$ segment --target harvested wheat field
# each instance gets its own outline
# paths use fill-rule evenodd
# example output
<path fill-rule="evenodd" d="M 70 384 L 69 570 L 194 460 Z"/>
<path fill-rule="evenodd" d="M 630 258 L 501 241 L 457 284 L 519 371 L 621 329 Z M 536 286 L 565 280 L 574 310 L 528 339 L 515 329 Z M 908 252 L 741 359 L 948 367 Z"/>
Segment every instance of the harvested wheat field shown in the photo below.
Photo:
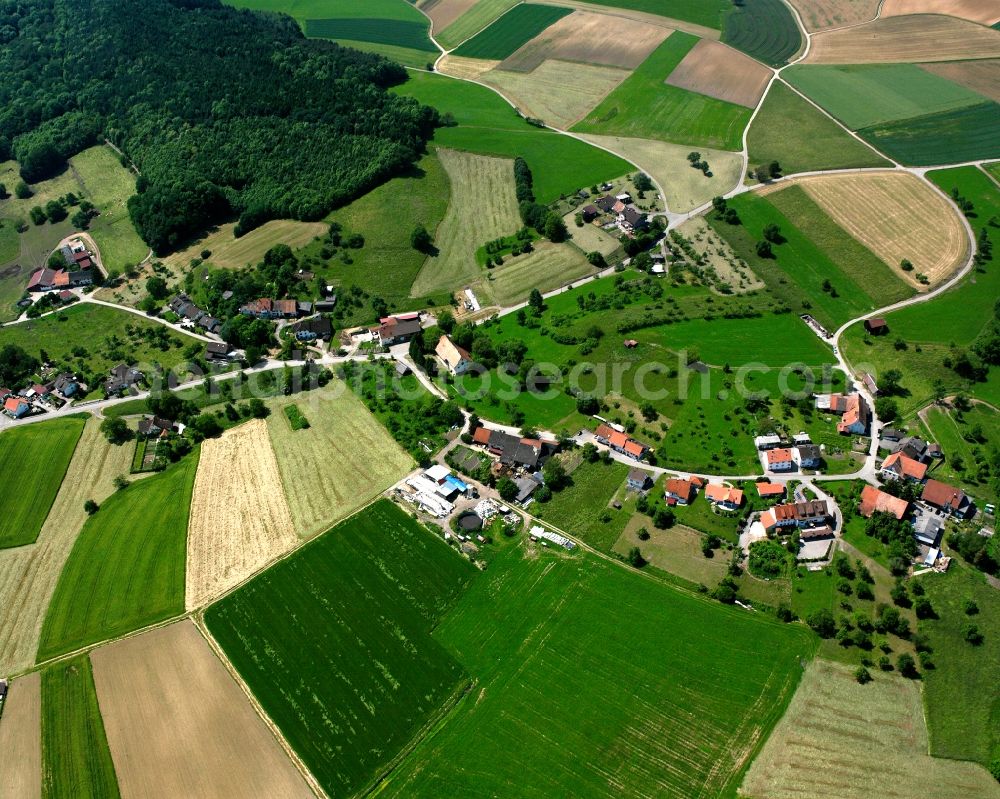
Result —
<path fill-rule="evenodd" d="M 813 36 L 810 53 L 803 63 L 831 64 L 910 63 L 1000 57 L 1000 31 L 952 17 L 929 15 L 884 18 L 853 28 L 826 32 Z"/>
<path fill-rule="evenodd" d="M 129 472 L 134 449 L 132 445 L 112 446 L 100 432 L 98 419 L 87 421 L 66 475 L 35 543 L 24 547 L 0 550 L 0 675 L 29 667 L 34 663 L 42 623 L 59 576 L 87 516 L 82 506 L 88 498 L 100 503 L 113 493 L 113 478 Z"/>
<path fill-rule="evenodd" d="M 809 665 L 785 714 L 750 767 L 739 793 L 759 799 L 871 799 L 909 799 L 918 795 L 937 799 L 1000 798 L 1000 786 L 981 765 L 932 757 L 927 754 L 928 740 L 918 682 L 876 670 L 872 683 L 860 686 L 853 676 L 854 666 L 816 659 Z"/>
<path fill-rule="evenodd" d="M 483 270 L 475 259 L 476 249 L 490 240 L 515 233 L 522 225 L 515 193 L 513 166 L 512 160 L 438 148 L 437 154 L 448 175 L 451 185 L 451 197 L 445 217 L 433 237 L 439 253 L 426 259 L 411 288 L 411 297 L 422 297 L 440 291 L 453 290 L 480 276 Z"/>
<path fill-rule="evenodd" d="M 934 74 L 952 81 L 995 101 L 1000 103 L 1000 59 L 920 64 L 921 68 Z"/>
<path fill-rule="evenodd" d="M 918 14 L 938 14 L 961 18 L 988 26 L 992 26 L 1000 21 L 1000 4 L 995 0 L 884 0 L 881 11 L 881 17 Z"/>
<path fill-rule="evenodd" d="M 235 269 L 257 263 L 272 246 L 281 242 L 295 249 L 306 245 L 316 237 L 326 233 L 327 225 L 321 222 L 305 222 L 290 220 L 271 220 L 238 238 L 233 236 L 235 222 L 220 225 L 198 241 L 162 259 L 167 266 L 185 270 L 193 259 L 201 257 L 201 251 L 208 250 L 211 254 L 207 262 L 220 268 Z"/>
<path fill-rule="evenodd" d="M 441 59 L 438 65 L 438 71 L 444 74 L 461 79 L 478 79 L 484 73 L 498 66 L 501 62 L 494 60 L 471 58 L 448 55 Z"/>
<path fill-rule="evenodd" d="M 455 21 L 476 4 L 477 0 L 429 0 L 416 5 L 432 20 L 432 33 L 439 33 Z"/>
<path fill-rule="evenodd" d="M 530 73 L 513 72 L 499 69 L 483 74 L 479 79 L 498 89 L 527 116 L 539 119 L 551 126 L 567 129 L 584 117 L 629 75 L 627 71 L 612 67 L 548 60 Z"/>
<path fill-rule="evenodd" d="M 302 537 L 309 537 L 324 531 L 368 502 L 407 474 L 414 466 L 412 459 L 344 383 L 334 380 L 325 388 L 300 395 L 293 400 L 274 400 L 268 403 L 272 411 L 267 425 L 296 533 Z M 293 431 L 282 408 L 293 401 L 310 423 L 310 428 Z"/>
<path fill-rule="evenodd" d="M 758 103 L 772 75 L 772 71 L 750 57 L 720 42 L 705 40 L 700 40 L 666 79 L 667 84 L 754 109 Z"/>
<path fill-rule="evenodd" d="M 837 224 L 889 265 L 898 276 L 919 290 L 926 290 L 945 280 L 963 263 L 967 252 L 967 234 L 956 212 L 944 198 L 917 177 L 905 172 L 880 172 L 874 173 L 821 175 L 801 178 L 774 186 L 778 190 L 794 183 L 799 185 Z M 914 266 L 913 271 L 905 272 L 900 268 L 901 259 L 908 259 Z M 928 285 L 921 285 L 915 277 L 922 273 L 930 280 Z"/>
<path fill-rule="evenodd" d="M 612 149 L 650 175 L 663 189 L 668 210 L 681 213 L 690 211 L 710 201 L 712 197 L 724 194 L 738 184 L 742 169 L 742 158 L 740 153 L 643 139 L 587 134 L 581 134 L 581 138 L 598 145 Z M 695 149 L 710 166 L 711 177 L 705 176 L 700 170 L 692 168 L 686 156 Z"/>
<path fill-rule="evenodd" d="M 123 799 L 174 797 L 217 799 L 253 797 L 310 798 L 314 795 L 303 777 L 216 654 L 191 621 L 186 620 L 99 648 L 91 653 L 94 680 L 108 742 Z"/>
<path fill-rule="evenodd" d="M 811 32 L 861 23 L 875 19 L 880 0 L 791 0 L 791 3 L 799 13 L 807 30 Z"/>
<path fill-rule="evenodd" d="M 40 673 L 36 672 L 13 681 L 4 704 L 3 716 L 0 725 L 0 749 L 4 754 L 4 764 L 0 772 L 0 796 L 16 799 L 38 799 L 41 795 L 41 722 Z"/>
<path fill-rule="evenodd" d="M 266 424 L 263 420 L 255 419 L 225 432 L 219 439 L 206 439 L 203 444 L 193 489 L 188 529 L 185 594 L 185 603 L 188 610 L 207 604 L 210 600 L 239 583 L 277 557 L 289 550 L 298 542 Z"/>
<path fill-rule="evenodd" d="M 673 31 L 669 27 L 606 14 L 576 11 L 553 24 L 502 62 L 501 69 L 530 73 L 548 59 L 594 64 L 631 70 L 636 68 Z"/>

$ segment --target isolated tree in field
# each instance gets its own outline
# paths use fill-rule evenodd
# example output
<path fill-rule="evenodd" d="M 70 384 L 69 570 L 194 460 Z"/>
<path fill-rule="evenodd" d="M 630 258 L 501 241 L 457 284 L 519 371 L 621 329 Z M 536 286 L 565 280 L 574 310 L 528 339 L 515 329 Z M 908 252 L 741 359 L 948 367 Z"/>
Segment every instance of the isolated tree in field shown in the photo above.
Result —
<path fill-rule="evenodd" d="M 762 240 L 757 242 L 755 249 L 758 257 L 769 259 L 774 257 L 772 247 L 770 241 Z"/>
<path fill-rule="evenodd" d="M 4 183 L 0 182 L 0 199 L 7 199 L 9 195 L 7 187 Z"/>
<path fill-rule="evenodd" d="M 763 235 L 764 239 L 775 244 L 781 244 L 784 240 L 780 227 L 774 223 L 768 223 L 763 230 Z"/>
<path fill-rule="evenodd" d="M 982 644 L 984 640 L 984 637 L 976 624 L 970 623 L 965 623 L 962 628 L 962 633 L 963 637 L 966 641 L 974 646 L 978 646 Z"/>
<path fill-rule="evenodd" d="M 15 187 L 15 196 L 19 199 L 28 199 L 34 194 L 26 182 L 20 180 Z"/>
<path fill-rule="evenodd" d="M 836 622 L 830 609 L 823 608 L 812 613 L 806 619 L 807 624 L 822 638 L 832 638 L 836 632 Z"/>
<path fill-rule="evenodd" d="M 43 225 L 46 222 L 47 218 L 45 211 L 41 206 L 34 206 L 29 212 L 29 216 L 33 224 L 37 226 Z"/>
<path fill-rule="evenodd" d="M 872 681 L 872 676 L 868 669 L 864 666 L 860 666 L 855 670 L 854 677 L 858 683 L 863 685 Z"/>
<path fill-rule="evenodd" d="M 899 369 L 891 368 L 884 371 L 881 375 L 879 381 L 879 388 L 882 393 L 893 394 L 899 390 L 902 373 Z"/>
<path fill-rule="evenodd" d="M 128 487 L 129 483 L 128 479 L 123 473 L 114 477 L 113 484 L 116 490 L 119 491 L 123 490 Z"/>
<path fill-rule="evenodd" d="M 46 203 L 45 209 L 46 215 L 51 222 L 54 223 L 60 222 L 66 218 L 68 214 L 65 207 L 57 200 L 51 200 Z"/>
<path fill-rule="evenodd" d="M 658 507 L 654 513 L 652 519 L 654 526 L 660 529 L 668 529 L 674 525 L 676 518 L 674 512 L 668 508 Z"/>
<path fill-rule="evenodd" d="M 415 227 L 411 233 L 410 240 L 411 246 L 419 252 L 425 253 L 430 253 L 433 248 L 433 240 L 431 235 L 424 225 L 420 224 Z"/>
<path fill-rule="evenodd" d="M 158 276 L 154 276 L 147 279 L 145 286 L 146 290 L 150 296 L 157 300 L 162 300 L 166 298 L 169 292 L 166 280 Z"/>
<path fill-rule="evenodd" d="M 647 562 L 642 555 L 639 547 L 635 546 L 629 550 L 627 557 L 629 564 L 638 569 L 646 565 Z"/>
<path fill-rule="evenodd" d="M 516 484 L 509 478 L 503 476 L 497 483 L 496 487 L 501 499 L 508 501 L 512 501 L 516 498 L 518 491 Z"/>
<path fill-rule="evenodd" d="M 92 499 L 87 499 L 84 504 L 84 508 L 85 512 L 89 515 L 94 515 L 99 509 L 99 505 Z"/>
<path fill-rule="evenodd" d="M 918 677 L 919 674 L 916 668 L 916 664 L 912 656 L 907 653 L 901 653 L 897 659 L 897 669 L 902 676 L 912 679 Z"/>
<path fill-rule="evenodd" d="M 607 265 L 605 258 L 602 253 L 595 251 L 590 251 L 586 256 L 589 263 L 593 266 L 600 269 L 606 267 Z"/>
<path fill-rule="evenodd" d="M 106 418 L 101 424 L 101 431 L 109 442 L 116 445 L 121 445 L 132 439 L 133 434 L 124 419 L 117 417 L 112 418 Z"/>
<path fill-rule="evenodd" d="M 545 464 L 543 468 L 543 477 L 546 485 L 553 491 L 558 491 L 565 487 L 567 480 L 567 474 L 561 461 L 551 457 Z"/>
<path fill-rule="evenodd" d="M 907 259 L 902 259 L 900 263 L 900 268 L 905 272 L 909 272 L 913 271 L 914 267 L 911 261 Z"/>
<path fill-rule="evenodd" d="M 649 191 L 654 189 L 654 185 L 650 177 L 646 173 L 639 172 L 634 176 L 633 183 L 638 191 Z"/>
<path fill-rule="evenodd" d="M 544 307 L 544 300 L 539 290 L 536 288 L 531 290 L 528 301 L 528 305 L 535 311 L 540 313 Z"/>
<path fill-rule="evenodd" d="M 886 423 L 891 422 L 898 417 L 898 407 L 895 401 L 888 397 L 878 397 L 875 402 L 875 411 L 880 421 Z"/>

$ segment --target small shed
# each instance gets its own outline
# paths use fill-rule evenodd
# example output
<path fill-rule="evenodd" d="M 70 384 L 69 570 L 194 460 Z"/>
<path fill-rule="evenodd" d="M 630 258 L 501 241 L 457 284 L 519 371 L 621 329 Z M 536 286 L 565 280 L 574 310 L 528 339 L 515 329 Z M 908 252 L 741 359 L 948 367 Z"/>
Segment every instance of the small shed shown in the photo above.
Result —
<path fill-rule="evenodd" d="M 886 319 L 879 317 L 864 320 L 864 327 L 867 333 L 874 335 L 883 335 L 889 332 L 889 327 Z"/>

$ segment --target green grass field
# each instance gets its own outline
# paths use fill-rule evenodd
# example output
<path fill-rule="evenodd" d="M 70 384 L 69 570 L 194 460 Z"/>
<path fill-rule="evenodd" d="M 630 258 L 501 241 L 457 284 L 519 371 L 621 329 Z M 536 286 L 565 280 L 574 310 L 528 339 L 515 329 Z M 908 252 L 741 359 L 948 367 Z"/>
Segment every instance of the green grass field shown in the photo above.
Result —
<path fill-rule="evenodd" d="M 514 7 L 482 31 L 466 41 L 454 51 L 454 55 L 463 57 L 502 60 L 512 55 L 515 51 L 563 17 L 572 13 L 572 9 L 551 6 L 523 3 Z"/>
<path fill-rule="evenodd" d="M 185 555 L 189 504 L 198 457 L 196 452 L 161 473 L 141 480 L 111 496 L 85 524 L 64 567 L 43 624 L 38 654 L 38 662 L 83 646 L 122 635 L 184 611 Z"/>
<path fill-rule="evenodd" d="M 351 40 L 396 46 L 434 54 L 438 52 L 428 37 L 426 20 L 421 21 L 354 18 L 352 19 L 309 19 L 305 21 L 305 32 L 308 37 L 341 40 Z"/>
<path fill-rule="evenodd" d="M 542 551 L 528 557 L 522 547 L 510 547 L 497 556 L 434 633 L 478 681 L 435 734 L 424 739 L 388 781 L 381 797 L 504 796 L 514 784 L 520 797 L 574 796 L 583 799 L 614 795 L 678 797 L 733 795 L 746 765 L 784 709 L 801 674 L 800 658 L 809 658 L 814 645 L 805 629 L 781 625 L 674 590 L 657 580 L 639 579 L 626 569 L 585 554 L 571 558 Z"/>
<path fill-rule="evenodd" d="M 519 0 L 479 0 L 453 22 L 442 30 L 434 32 L 437 39 L 445 48 L 455 48 L 464 41 L 472 37 L 517 4 Z"/>
<path fill-rule="evenodd" d="M 964 564 L 953 562 L 951 569 L 944 575 L 933 574 L 920 577 L 939 619 L 921 620 L 919 630 L 927 635 L 934 650 L 932 658 L 937 668 L 924 671 L 924 697 L 930 740 L 930 753 L 938 757 L 973 760 L 987 765 L 1000 755 L 1000 694 L 995 677 L 995 665 L 1000 657 L 1000 594 L 986 582 L 985 577 Z M 984 643 L 976 648 L 964 640 L 962 628 L 967 621 L 976 624 L 984 636 Z M 968 599 L 975 600 L 980 612 L 971 618 L 963 612 L 963 602 Z"/>
<path fill-rule="evenodd" d="M 926 166 L 986 159 L 1000 158 L 1000 127 L 995 123 L 1000 115 L 1000 103 L 988 102 L 937 114 L 860 129 L 858 133 L 875 146 L 902 163 L 915 166 Z"/>
<path fill-rule="evenodd" d="M 211 607 L 204 617 L 209 628 L 271 718 L 330 795 L 354 795 L 373 781 L 467 680 L 461 665 L 429 634 L 474 574 L 467 563 L 391 503 L 383 500 L 340 525 Z"/>
<path fill-rule="evenodd" d="M 17 475 L 17 488 L 9 492 L 4 503 L 4 510 L 0 523 L 0 548 L 25 545 L 35 542 L 65 475 L 84 427 L 84 420 L 77 418 L 63 418 L 46 422 L 16 427 L 0 435 L 0 469 L 4 474 Z"/>
<path fill-rule="evenodd" d="M 721 31 L 725 13 L 732 7 L 728 0 L 583 0 L 595 4 L 639 11 L 693 23 Z"/>
<path fill-rule="evenodd" d="M 621 510 L 610 509 L 610 503 L 623 487 L 629 467 L 617 462 L 606 463 L 602 462 L 592 463 L 582 462 L 571 474 L 571 484 L 554 494 L 549 503 L 532 503 L 531 510 L 538 518 L 548 522 L 600 550 L 609 552 L 621 534 L 634 508 L 634 501 L 627 502 Z M 602 515 L 607 512 L 611 521 L 602 520 Z"/>
<path fill-rule="evenodd" d="M 752 114 L 750 109 L 668 85 L 664 81 L 699 40 L 696 36 L 676 30 L 624 81 L 580 122 L 572 128 L 577 132 L 655 139 L 687 145 L 700 145 L 730 150 L 740 150 L 742 142 L 742 134 Z"/>
<path fill-rule="evenodd" d="M 751 125 L 747 139 L 750 165 L 763 164 L 777 160 L 787 175 L 806 171 L 863 167 L 890 166 L 889 162 L 842 130 L 838 125 L 792 91 L 779 80 L 772 85 L 758 114 Z"/>
<path fill-rule="evenodd" d="M 915 64 L 872 64 L 868 65 L 796 65 L 781 73 L 785 79 L 853 130 L 900 120 L 907 120 L 930 114 L 950 111 L 983 103 L 985 98 L 973 91 L 922 69 Z"/>
<path fill-rule="evenodd" d="M 442 147 L 507 158 L 524 157 L 533 173 L 535 198 L 541 203 L 550 203 L 579 189 L 635 171 L 632 166 L 621 158 L 579 140 L 529 125 L 498 95 L 486 87 L 437 74 L 411 73 L 410 81 L 392 90 L 434 107 L 444 114 L 451 113 L 458 125 L 437 129 L 434 141 Z"/>
<path fill-rule="evenodd" d="M 963 486 L 963 490 L 975 498 L 980 506 L 998 500 L 990 483 L 993 476 L 989 453 L 1000 449 L 1000 413 L 987 406 L 978 404 L 962 413 L 940 407 L 933 407 L 927 410 L 924 427 L 929 428 L 930 439 L 940 444 L 945 454 L 944 461 L 935 466 L 931 474 L 936 479 Z M 978 429 L 981 439 L 973 435 Z"/>
<path fill-rule="evenodd" d="M 119 793 L 116 775 L 104 728 L 95 688 L 89 655 L 82 654 L 46 668 L 41 675 L 42 741 L 42 796 L 48 799 L 117 799 Z"/>
<path fill-rule="evenodd" d="M 780 0 L 748 0 L 743 4 L 731 9 L 724 18 L 722 41 L 771 66 L 781 66 L 797 53 L 802 43 L 798 26 L 789 8 Z"/>

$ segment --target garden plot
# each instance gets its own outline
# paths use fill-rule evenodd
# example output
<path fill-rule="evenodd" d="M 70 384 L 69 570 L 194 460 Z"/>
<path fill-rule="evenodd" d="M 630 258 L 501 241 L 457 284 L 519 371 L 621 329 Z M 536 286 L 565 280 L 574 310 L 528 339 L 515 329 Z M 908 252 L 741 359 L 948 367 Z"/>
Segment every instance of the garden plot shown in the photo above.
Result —
<path fill-rule="evenodd" d="M 530 72 L 550 58 L 586 64 L 595 64 L 634 70 L 673 31 L 669 27 L 616 16 L 582 11 L 577 11 L 555 23 L 504 60 L 501 65 L 504 70 Z"/>
<path fill-rule="evenodd" d="M 798 10 L 807 31 L 816 32 L 826 29 L 858 24 L 875 19 L 878 12 L 880 0 L 791 0 L 792 5 Z"/>
<path fill-rule="evenodd" d="M 944 62 L 921 64 L 920 68 L 958 84 L 1000 103 L 1000 60 L 974 60 L 968 61 Z"/>
<path fill-rule="evenodd" d="M 933 287 L 951 275 L 964 261 L 968 244 L 965 229 L 950 203 L 916 177 L 907 173 L 886 172 L 880 173 L 829 175 L 806 177 L 795 181 L 834 221 L 892 268 L 896 275 L 917 289 Z M 899 268 L 902 259 L 908 259 L 915 268 L 908 272 Z M 925 274 L 930 282 L 925 286 L 916 279 L 917 274 Z"/>
<path fill-rule="evenodd" d="M 888 799 L 901 799 L 921 795 L 947 799 L 1000 797 L 1000 787 L 979 764 L 929 757 L 919 683 L 886 673 L 876 673 L 872 683 L 860 686 L 853 677 L 853 667 L 817 659 L 808 667 L 787 712 L 746 775 L 740 793 L 760 799 L 792 799 L 806 795 L 814 799 L 866 799 L 875 795 Z"/>
<path fill-rule="evenodd" d="M 669 75 L 666 82 L 670 85 L 709 96 L 721 100 L 752 108 L 758 104 L 772 75 L 771 71 L 747 55 L 719 42 L 707 40 L 700 40 Z"/>
<path fill-rule="evenodd" d="M 4 752 L 4 767 L 0 771 L 0 795 L 20 799 L 40 799 L 42 767 L 41 760 L 41 720 L 40 673 L 36 672 L 17 679 L 11 684 L 8 696 L 4 702 L 3 719 L 0 725 L 0 751 Z"/>
<path fill-rule="evenodd" d="M 812 47 L 804 63 L 831 64 L 907 63 L 1000 57 L 1000 31 L 953 17 L 930 15 L 883 18 L 857 27 L 824 32 L 812 37 Z"/>
<path fill-rule="evenodd" d="M 241 582 L 275 558 L 288 551 L 298 542 L 266 424 L 263 420 L 255 419 L 225 432 L 219 439 L 208 439 L 204 442 L 194 485 L 188 531 L 185 603 L 187 609 L 197 608 Z"/>
<path fill-rule="evenodd" d="M 252 797 L 311 798 L 314 794 L 259 715 L 192 622 L 184 621 L 101 647 L 91 654 L 94 677 L 108 741 L 122 795 L 131 799 L 162 797 L 210 797 L 217 799 Z"/>
<path fill-rule="evenodd" d="M 546 60 L 533 71 L 526 73 L 496 69 L 481 75 L 480 80 L 497 88 L 527 116 L 539 119 L 551 126 L 564 129 L 568 128 L 584 117 L 628 76 L 628 71 L 612 67 L 573 63 L 557 60 Z"/>
<path fill-rule="evenodd" d="M 1000 7 L 995 0 L 884 0 L 881 10 L 881 18 L 917 14 L 937 14 L 960 18 L 990 26 L 1000 22 Z"/>

